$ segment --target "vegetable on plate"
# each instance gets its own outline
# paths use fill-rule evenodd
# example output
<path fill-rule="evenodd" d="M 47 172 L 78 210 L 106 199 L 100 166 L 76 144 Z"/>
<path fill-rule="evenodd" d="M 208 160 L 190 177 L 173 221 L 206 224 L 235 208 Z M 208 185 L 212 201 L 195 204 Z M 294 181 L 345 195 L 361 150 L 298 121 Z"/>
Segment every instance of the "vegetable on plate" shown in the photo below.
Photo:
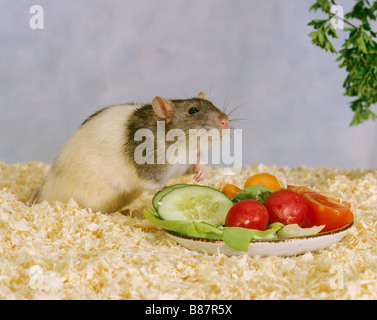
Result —
<path fill-rule="evenodd" d="M 280 222 L 286 225 L 291 224 L 296 224 L 302 226 L 307 217 L 308 211 L 308 207 L 303 197 L 295 192 L 285 189 L 287 190 L 280 190 L 271 194 L 266 200 L 264 204 L 267 209 L 269 216 L 270 222 Z"/>
<path fill-rule="evenodd" d="M 323 232 L 334 230 L 342 227 L 349 224 L 353 221 L 353 213 L 347 205 L 341 203 L 334 199 L 315 192 L 308 192 L 301 194 L 307 203 L 308 207 L 308 216 L 304 226 L 307 227 L 322 225 L 326 225 L 322 231 Z"/>
<path fill-rule="evenodd" d="M 259 173 L 252 176 L 245 182 L 245 188 L 250 187 L 248 186 L 262 185 L 269 189 L 272 189 L 273 191 L 277 191 L 281 189 L 280 183 L 279 182 L 277 178 L 273 175 L 269 173 L 263 172 L 264 173 Z"/>
<path fill-rule="evenodd" d="M 307 204 L 308 208 L 308 215 L 303 225 L 305 227 L 325 225 L 322 231 L 323 232 L 334 230 L 345 226 L 351 223 L 354 218 L 353 214 L 350 208 L 350 204 L 346 202 L 341 202 L 333 196 L 317 192 L 308 188 L 288 185 L 287 188 L 301 195 Z"/>
<path fill-rule="evenodd" d="M 269 220 L 269 216 L 266 207 L 260 202 L 256 200 L 247 199 L 236 203 L 230 209 L 226 216 L 225 225 L 231 227 L 241 227 L 251 229 L 261 230 L 261 231 L 265 230 L 268 224 Z"/>
<path fill-rule="evenodd" d="M 205 221 L 215 226 L 219 226 L 224 225 L 226 216 L 233 203 L 228 197 L 221 192 L 211 187 L 195 185 L 188 185 L 183 187 L 171 188 L 172 190 L 163 195 L 158 201 L 157 212 L 160 217 L 165 220 L 181 220 L 191 222 L 198 222 Z"/>
<path fill-rule="evenodd" d="M 242 191 L 241 189 L 234 185 L 230 184 L 225 184 L 223 188 L 222 187 L 221 192 L 225 194 L 229 199 L 231 199 L 235 198 L 238 194 L 238 193 Z"/>
<path fill-rule="evenodd" d="M 227 184 L 220 191 L 208 186 L 181 184 L 166 187 L 156 193 L 152 201 L 155 212 L 145 208 L 143 214 L 149 221 L 166 230 L 191 237 L 223 240 L 230 247 L 247 252 L 250 241 L 302 237 L 340 228 L 349 224 L 354 220 L 349 204 L 342 203 L 335 198 L 314 191 L 306 187 L 288 185 L 286 189 L 281 188 L 276 178 L 270 174 L 264 173 L 250 177 L 242 190 L 235 185 Z"/>

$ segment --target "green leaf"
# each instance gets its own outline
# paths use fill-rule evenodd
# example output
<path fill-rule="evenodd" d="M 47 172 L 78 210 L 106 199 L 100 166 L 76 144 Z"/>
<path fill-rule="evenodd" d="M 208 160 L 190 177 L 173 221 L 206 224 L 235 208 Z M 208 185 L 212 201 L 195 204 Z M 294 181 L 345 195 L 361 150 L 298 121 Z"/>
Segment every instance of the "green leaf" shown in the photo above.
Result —
<path fill-rule="evenodd" d="M 248 247 L 251 240 L 258 230 L 242 228 L 238 227 L 230 227 L 224 229 L 223 238 L 224 242 L 230 247 L 236 249 L 244 251 L 248 251 Z"/>
<path fill-rule="evenodd" d="M 316 10 L 320 9 L 325 12 L 330 10 L 330 4 L 328 0 L 317 0 L 316 3 L 315 3 L 311 6 L 309 10 L 312 11 L 310 10 L 318 11 Z M 334 2 L 332 1 L 331 1 L 332 3 Z"/>
<path fill-rule="evenodd" d="M 321 30 L 320 32 L 319 30 L 318 37 L 318 42 L 321 47 L 323 47 L 323 45 L 325 41 L 325 37 L 326 37 L 324 32 Z"/>
<path fill-rule="evenodd" d="M 221 239 L 223 231 L 221 229 L 214 226 L 206 222 L 191 222 L 172 220 L 164 220 L 158 217 L 154 214 L 152 210 L 148 209 L 144 209 L 143 212 L 144 216 L 151 222 L 155 224 L 159 227 L 163 229 L 179 233 L 185 235 L 194 237 L 209 238 L 216 238 Z"/>
<path fill-rule="evenodd" d="M 318 37 L 318 33 L 319 33 L 318 31 L 314 31 L 310 33 L 309 32 L 309 37 L 311 37 L 313 42 L 314 42 L 316 41 Z"/>
<path fill-rule="evenodd" d="M 330 23 L 328 28 L 326 28 L 327 30 L 326 29 L 327 34 L 333 38 L 338 38 L 336 31 L 331 26 L 331 25 Z"/>
<path fill-rule="evenodd" d="M 356 42 L 358 45 L 359 50 L 366 54 L 368 53 L 363 37 L 362 36 L 358 38 Z"/>
<path fill-rule="evenodd" d="M 286 238 L 297 237 L 314 235 L 319 233 L 325 226 L 325 225 L 318 226 L 314 226 L 310 228 L 301 228 L 299 225 L 295 224 L 290 224 L 285 226 L 277 232 L 278 237 L 281 238 Z"/>
<path fill-rule="evenodd" d="M 276 239 L 277 237 L 276 232 L 285 226 L 280 223 L 274 223 L 269 225 L 267 229 L 263 231 L 252 229 L 243 228 L 237 227 L 225 227 L 223 237 L 224 242 L 230 247 L 236 249 L 244 251 L 248 251 L 248 247 L 251 240 L 260 239 Z"/>
<path fill-rule="evenodd" d="M 314 29 L 318 29 L 323 28 L 330 19 L 316 19 L 318 20 L 313 20 L 308 23 L 309 26 L 313 25 Z"/>
<path fill-rule="evenodd" d="M 188 236 L 201 238 L 218 239 L 222 240 L 230 247 L 239 250 L 247 251 L 250 241 L 254 239 L 270 239 L 277 238 L 276 232 L 285 226 L 280 223 L 273 223 L 268 226 L 266 230 L 262 231 L 237 227 L 216 227 L 206 222 L 190 222 L 182 221 L 164 220 L 158 217 L 149 209 L 144 209 L 143 213 L 146 219 L 163 229 L 171 231 Z"/>
<path fill-rule="evenodd" d="M 338 51 L 336 61 L 340 62 L 339 67 L 344 68 L 347 73 L 346 78 L 343 83 L 344 91 L 344 95 L 352 97 L 357 97 L 357 99 L 351 102 L 350 106 L 354 114 L 350 126 L 357 125 L 369 119 L 373 120 L 377 118 L 376 114 L 369 109 L 377 103 L 377 42 L 375 41 L 377 33 L 373 31 L 369 21 L 377 19 L 377 1 L 372 2 L 367 0 L 357 0 L 351 11 L 345 14 L 346 19 L 350 18 L 360 21 L 359 25 L 354 26 L 355 22 L 350 22 L 345 19 L 345 24 L 352 26 L 343 29 L 343 33 L 348 33 L 348 37 L 343 37 L 342 49 Z M 331 17 L 327 19 L 316 19 L 309 22 L 308 25 L 312 25 L 315 30 L 309 34 L 313 44 L 333 53 L 337 52 L 329 38 L 337 38 L 336 30 L 331 27 L 329 20 L 332 16 L 329 12 L 330 4 L 337 4 L 333 1 L 317 0 L 309 10 L 315 10 L 320 9 Z"/>
<path fill-rule="evenodd" d="M 257 185 L 253 186 L 250 186 L 244 189 L 240 192 L 237 195 L 232 201 L 237 202 L 248 199 L 255 200 L 260 201 L 258 202 L 264 203 L 266 199 L 270 194 L 274 192 L 273 190 L 267 188 L 262 185 Z"/>

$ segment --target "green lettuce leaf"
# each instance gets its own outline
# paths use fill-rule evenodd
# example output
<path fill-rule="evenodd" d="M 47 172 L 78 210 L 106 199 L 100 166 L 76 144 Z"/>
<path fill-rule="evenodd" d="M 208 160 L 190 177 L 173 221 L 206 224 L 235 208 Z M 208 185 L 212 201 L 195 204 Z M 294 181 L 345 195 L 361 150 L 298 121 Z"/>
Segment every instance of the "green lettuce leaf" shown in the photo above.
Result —
<path fill-rule="evenodd" d="M 143 212 L 144 216 L 150 221 L 163 229 L 179 233 L 187 236 L 222 240 L 230 247 L 238 250 L 247 251 L 250 241 L 254 239 L 272 239 L 277 238 L 276 232 L 285 226 L 280 223 L 274 223 L 269 225 L 266 230 L 262 231 L 251 229 L 236 227 L 216 227 L 206 222 L 190 222 L 174 220 L 163 220 L 155 215 L 152 210 L 144 209 Z"/>
<path fill-rule="evenodd" d="M 233 202 L 237 202 L 248 199 L 255 200 L 256 200 L 264 204 L 264 203 L 266 199 L 270 194 L 274 192 L 273 190 L 267 188 L 262 185 L 254 185 L 256 186 L 251 186 L 244 189 L 240 192 L 237 195 L 233 200 Z"/>
<path fill-rule="evenodd" d="M 277 232 L 278 237 L 281 238 L 300 237 L 305 236 L 309 236 L 317 234 L 326 226 L 324 225 L 318 226 L 314 226 L 310 228 L 303 228 L 299 226 L 296 224 L 291 224 L 284 226 L 282 229 Z"/>
<path fill-rule="evenodd" d="M 276 239 L 277 237 L 276 232 L 285 226 L 279 222 L 273 223 L 268 226 L 266 230 L 263 231 L 238 227 L 225 227 L 224 230 L 223 236 L 222 238 L 227 245 L 232 248 L 244 251 L 248 251 L 248 247 L 251 240 L 264 239 Z"/>
<path fill-rule="evenodd" d="M 179 233 L 185 235 L 194 237 L 209 238 L 214 238 L 221 239 L 223 231 L 221 229 L 214 226 L 209 223 L 205 222 L 190 222 L 178 220 L 164 220 L 154 214 L 152 210 L 148 209 L 144 209 L 143 212 L 144 216 L 151 222 L 155 224 L 159 227 L 163 229 Z"/>

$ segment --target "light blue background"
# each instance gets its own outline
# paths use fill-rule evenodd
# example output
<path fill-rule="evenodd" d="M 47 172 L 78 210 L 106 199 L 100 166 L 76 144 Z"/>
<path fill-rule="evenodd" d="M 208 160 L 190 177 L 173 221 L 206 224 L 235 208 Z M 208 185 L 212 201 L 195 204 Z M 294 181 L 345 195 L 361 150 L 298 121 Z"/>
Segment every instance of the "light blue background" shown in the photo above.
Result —
<path fill-rule="evenodd" d="M 61 147 L 88 115 L 107 105 L 129 102 L 147 102 L 157 95 L 167 98 L 188 98 L 203 90 L 220 109 L 228 103 L 228 110 L 240 104 L 245 104 L 232 114 L 233 118 L 251 118 L 235 126 L 243 129 L 243 160 L 245 165 L 260 163 L 283 165 L 294 167 L 302 165 L 354 168 L 377 168 L 377 123 L 371 121 L 356 127 L 348 127 L 353 115 L 348 106 L 349 98 L 343 96 L 344 70 L 339 69 L 333 55 L 313 46 L 307 34 L 312 30 L 306 24 L 313 18 L 323 18 L 322 14 L 307 11 L 314 1 L 290 0 L 281 1 L 223 0 L 140 0 L 93 0 L 67 1 L 49 0 L 27 1 L 1 0 L 0 7 L 0 159 L 9 163 L 39 160 L 51 162 Z M 44 9 L 45 30 L 33 30 L 29 27 L 30 7 L 39 3 Z M 338 2 L 347 8 L 355 2 L 350 0 Z"/>

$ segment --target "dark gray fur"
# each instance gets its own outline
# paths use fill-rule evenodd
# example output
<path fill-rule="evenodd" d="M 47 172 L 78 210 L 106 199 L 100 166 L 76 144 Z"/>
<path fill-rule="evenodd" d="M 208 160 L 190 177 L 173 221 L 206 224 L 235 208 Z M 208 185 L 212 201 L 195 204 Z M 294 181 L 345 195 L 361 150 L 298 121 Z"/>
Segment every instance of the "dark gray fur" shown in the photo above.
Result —
<path fill-rule="evenodd" d="M 188 99 L 170 100 L 174 107 L 171 116 L 171 121 L 165 124 L 165 134 L 171 129 L 177 128 L 181 129 L 185 132 L 188 140 L 188 133 L 190 129 L 204 129 L 209 130 L 213 128 L 219 129 L 219 117 L 223 113 L 208 100 L 197 98 Z M 131 115 L 126 124 L 127 130 L 127 134 L 125 146 L 125 155 L 133 160 L 134 154 L 136 147 L 142 142 L 133 140 L 137 130 L 146 128 L 152 131 L 155 138 L 157 135 L 157 121 L 164 121 L 156 115 L 150 103 L 139 108 Z M 140 164 L 135 163 L 139 177 L 153 181 L 158 184 L 166 183 L 170 164 L 157 164 L 157 153 L 155 152 L 154 164 Z M 193 106 L 200 111 L 194 114 L 190 114 L 189 111 Z M 154 151 L 157 147 L 157 143 L 164 143 L 155 139 Z M 175 142 L 166 142 L 165 150 L 167 150 L 168 146 Z M 186 145 L 188 148 L 188 142 L 187 140 Z"/>

